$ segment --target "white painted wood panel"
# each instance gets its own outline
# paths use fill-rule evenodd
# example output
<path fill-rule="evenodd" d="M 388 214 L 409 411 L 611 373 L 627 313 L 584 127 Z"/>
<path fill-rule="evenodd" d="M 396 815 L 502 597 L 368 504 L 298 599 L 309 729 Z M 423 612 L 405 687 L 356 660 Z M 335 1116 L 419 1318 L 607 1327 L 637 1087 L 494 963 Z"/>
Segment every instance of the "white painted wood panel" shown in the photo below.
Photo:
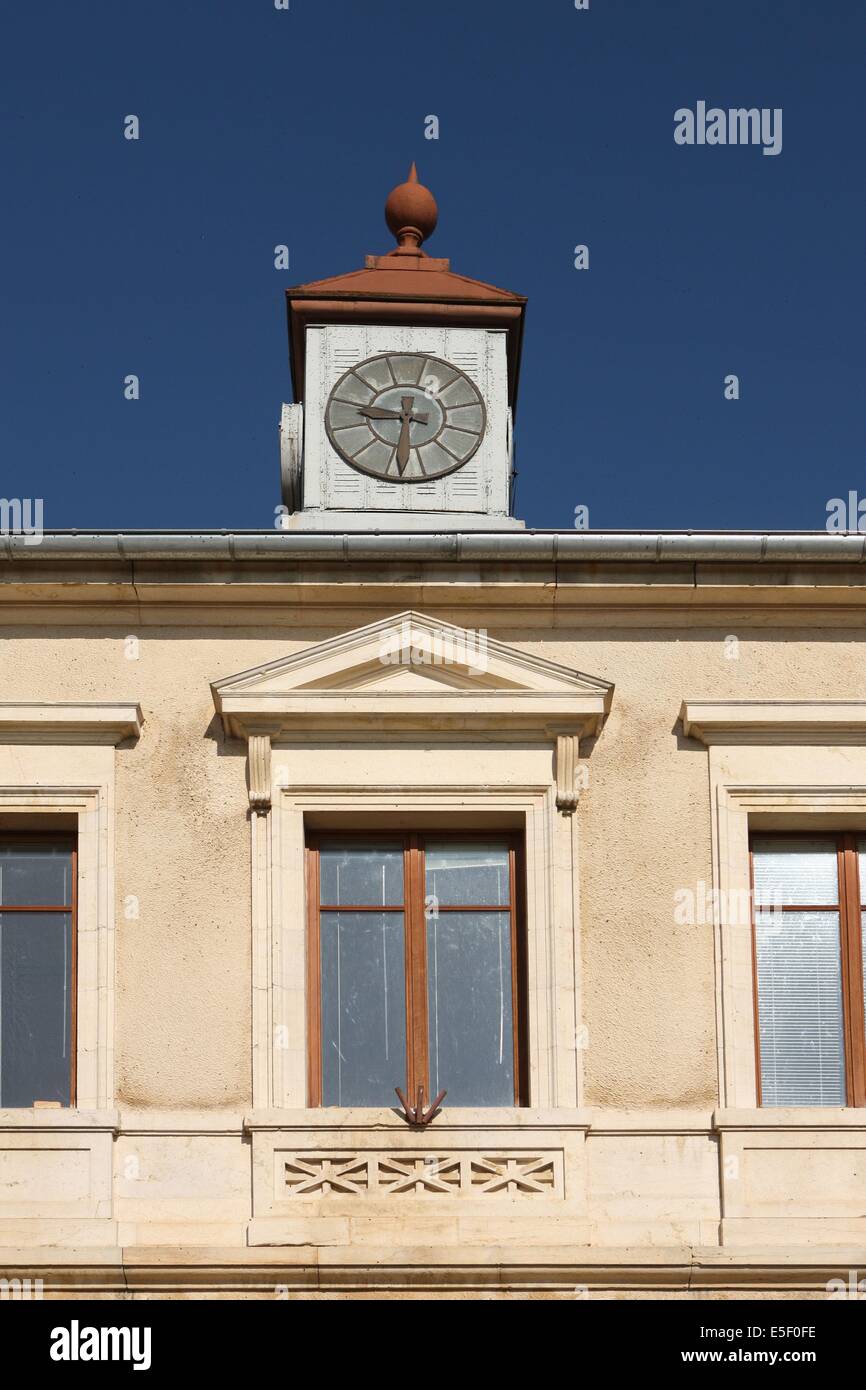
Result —
<path fill-rule="evenodd" d="M 304 512 L 334 513 L 339 511 L 393 513 L 395 525 L 409 524 L 418 513 L 466 513 L 507 517 L 509 492 L 508 412 L 506 334 L 499 330 L 456 328 L 395 327 L 379 325 L 326 325 L 307 328 L 304 464 Z M 342 460 L 329 443 L 325 426 L 325 410 L 329 396 L 338 379 L 352 366 L 381 352 L 424 352 L 455 364 L 479 386 L 487 411 L 487 429 L 480 448 L 467 465 L 444 478 L 416 484 L 390 483 L 361 474 Z"/>

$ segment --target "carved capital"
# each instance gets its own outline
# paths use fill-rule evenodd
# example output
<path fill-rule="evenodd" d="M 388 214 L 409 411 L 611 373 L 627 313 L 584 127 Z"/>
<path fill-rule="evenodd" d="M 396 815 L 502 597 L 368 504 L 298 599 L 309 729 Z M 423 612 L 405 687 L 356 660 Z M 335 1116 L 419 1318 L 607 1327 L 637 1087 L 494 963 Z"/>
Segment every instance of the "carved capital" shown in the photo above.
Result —
<path fill-rule="evenodd" d="M 555 771 L 556 777 L 556 807 L 562 813 L 568 815 L 573 814 L 577 807 L 580 793 L 577 778 L 577 771 L 579 751 L 579 736 L 572 733 L 557 733 L 556 738 Z"/>
<path fill-rule="evenodd" d="M 248 777 L 249 797 L 251 808 L 258 814 L 267 814 L 271 807 L 271 733 L 251 732 L 248 741 Z"/>

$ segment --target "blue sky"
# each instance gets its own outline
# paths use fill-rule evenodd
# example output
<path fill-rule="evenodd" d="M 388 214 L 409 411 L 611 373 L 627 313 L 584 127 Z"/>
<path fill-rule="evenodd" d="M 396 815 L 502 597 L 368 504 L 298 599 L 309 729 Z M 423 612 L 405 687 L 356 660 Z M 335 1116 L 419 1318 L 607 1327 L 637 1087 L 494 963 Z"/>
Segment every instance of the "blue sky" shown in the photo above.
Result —
<path fill-rule="evenodd" d="M 283 291 L 288 285 L 350 270 L 392 245 L 381 209 L 413 158 L 440 203 L 440 228 L 427 248 L 463 272 L 530 296 L 519 412 L 518 512 L 531 526 L 568 528 L 582 503 L 594 528 L 823 529 L 828 498 L 866 487 L 863 92 L 866 8 L 852 0 L 592 0 L 584 13 L 569 0 L 442 0 L 427 6 L 370 0 L 292 0 L 288 13 L 269 0 L 88 0 L 86 5 L 46 0 L 5 7 L 0 67 L 3 191 L 0 344 L 0 496 L 44 498 L 45 528 L 270 528 L 278 500 L 278 417 L 290 395 Z M 783 108 L 783 152 L 772 158 L 753 147 L 676 146 L 674 111 L 702 100 L 715 107 Z M 134 112 L 142 122 L 139 142 L 123 139 L 123 117 Z M 590 246 L 590 271 L 574 270 L 575 244 Z M 290 246 L 290 271 L 274 269 L 274 245 Z M 141 400 L 124 400 L 126 374 L 140 376 Z M 424 140 L 426 115 L 440 117 L 440 140 Z M 740 400 L 725 400 L 724 378 L 739 376 Z"/>

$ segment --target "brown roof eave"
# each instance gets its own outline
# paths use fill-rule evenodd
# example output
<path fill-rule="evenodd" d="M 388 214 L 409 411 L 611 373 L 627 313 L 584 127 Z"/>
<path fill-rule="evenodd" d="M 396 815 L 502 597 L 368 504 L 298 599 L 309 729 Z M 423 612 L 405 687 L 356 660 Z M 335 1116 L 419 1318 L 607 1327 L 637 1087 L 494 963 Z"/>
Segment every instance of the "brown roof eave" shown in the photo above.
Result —
<path fill-rule="evenodd" d="M 295 400 L 302 399 L 305 357 L 305 329 L 312 322 L 336 323 L 357 322 L 412 323 L 427 326 L 437 325 L 445 318 L 458 326 L 494 327 L 499 323 L 508 333 L 509 400 L 514 406 L 518 387 L 527 299 L 516 295 L 510 300 L 439 297 L 434 299 L 407 295 L 387 294 L 366 294 L 361 298 L 350 292 L 334 292 L 322 295 L 286 290 L 292 384 Z M 367 312 L 370 305 L 377 306 L 374 318 Z"/>

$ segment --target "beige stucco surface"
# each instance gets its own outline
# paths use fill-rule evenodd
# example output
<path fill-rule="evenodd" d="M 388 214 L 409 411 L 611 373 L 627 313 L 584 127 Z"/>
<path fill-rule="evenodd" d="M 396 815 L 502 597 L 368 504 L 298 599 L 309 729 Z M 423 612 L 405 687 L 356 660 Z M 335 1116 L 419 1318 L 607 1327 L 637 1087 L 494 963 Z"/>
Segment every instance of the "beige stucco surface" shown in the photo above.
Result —
<path fill-rule="evenodd" d="M 584 1254 L 593 1248 L 655 1250 L 665 1269 L 697 1267 L 707 1250 L 744 1250 L 732 1288 L 754 1281 L 753 1250 L 824 1243 L 839 1251 L 863 1233 L 855 1220 L 863 1136 L 848 1117 L 842 1144 L 790 1122 L 797 1142 L 772 1134 L 755 1147 L 738 1137 L 761 1118 L 720 1122 L 717 947 L 712 920 L 680 925 L 673 914 L 678 891 L 714 882 L 710 758 L 704 743 L 683 736 L 678 714 L 683 699 L 850 701 L 866 694 L 859 628 L 827 628 L 798 608 L 784 624 L 744 607 L 739 621 L 659 623 L 611 608 L 607 622 L 514 624 L 478 593 L 472 601 L 477 625 L 513 648 L 614 684 L 612 709 L 599 735 L 579 742 L 584 790 L 558 855 L 575 853 L 579 1092 L 561 1100 L 561 1116 L 526 1115 L 529 1133 L 510 1140 L 514 1152 L 550 1151 L 557 1196 L 541 1197 L 532 1215 L 517 1196 L 494 1216 L 469 1200 L 411 1218 L 441 1264 L 450 1249 L 474 1248 L 491 1230 L 509 1259 L 535 1261 L 550 1232 Z M 200 1248 L 266 1248 L 379 1249 L 409 1237 L 392 1205 L 320 1202 L 302 1210 L 271 1204 L 281 1181 L 274 1154 L 324 1151 L 334 1136 L 318 1134 L 308 1114 L 292 1124 L 307 1137 L 280 1138 L 281 1120 L 253 1114 L 253 866 L 246 743 L 225 737 L 210 683 L 275 661 L 405 607 L 398 586 L 367 611 L 354 599 L 342 622 L 304 621 L 302 608 L 285 607 L 280 621 L 258 624 L 248 614 L 168 625 L 149 613 L 141 624 L 110 624 L 8 625 L 0 638 L 0 701 L 135 701 L 145 721 L 140 738 L 121 742 L 114 755 L 115 929 L 114 1118 L 92 1144 L 93 1191 L 80 1191 L 83 1158 L 70 1167 L 71 1201 L 30 1231 L 31 1210 L 0 1209 L 0 1244 L 13 1248 Z M 533 740 L 466 752 L 443 735 L 431 742 L 436 773 L 418 773 L 418 783 L 460 784 L 470 766 L 480 797 L 486 782 L 527 784 L 550 779 L 550 752 L 541 756 Z M 723 1241 L 720 1135 L 760 1197 L 760 1214 L 739 1205 Z M 275 755 L 277 765 L 337 785 L 340 766 L 363 767 L 363 751 L 341 758 L 339 745 L 319 754 L 312 742 L 308 751 Z M 478 1114 L 439 1138 L 442 1159 L 472 1143 L 491 1154 L 497 1143 Z M 351 1142 L 373 1157 L 405 1136 L 369 1116 L 353 1128 Z M 822 1145 L 841 1155 L 833 1181 L 844 1195 L 824 1220 L 814 1197 L 822 1184 Z M 778 1185 L 796 1189 L 800 1173 L 808 1176 L 809 1201 L 790 1228 L 773 1194 Z M 404 754 L 383 739 L 377 781 L 409 782 Z M 34 1194 L 59 1182 L 56 1154 L 33 1168 Z M 15 1141 L 5 1162 L 17 1183 L 22 1171 Z M 634 1257 L 649 1285 L 660 1280 L 643 1254 Z M 429 617 L 461 621 L 448 606 L 430 604 Z M 551 910 L 552 931 L 566 931 L 559 900 Z M 613 1274 L 604 1297 L 621 1286 Z"/>
<path fill-rule="evenodd" d="M 117 1097 L 125 1104 L 203 1108 L 246 1104 L 250 1098 L 249 1031 L 250 905 L 245 748 L 226 742 L 214 714 L 209 682 L 301 649 L 334 633 L 328 628 L 196 632 L 194 628 L 71 630 L 9 630 L 3 637 L 0 694 L 3 699 L 137 699 L 146 717 L 146 735 L 134 746 L 117 751 Z M 711 1106 L 716 1099 L 712 925 L 676 925 L 673 912 L 676 890 L 711 880 L 707 752 L 674 727 L 682 697 L 853 699 L 866 689 L 858 636 L 782 627 L 740 634 L 738 660 L 725 658 L 729 627 L 677 633 L 653 628 L 614 630 L 601 637 L 595 628 L 544 634 L 490 626 L 491 637 L 616 683 L 616 699 L 603 733 L 585 752 L 588 779 L 579 810 L 585 1020 L 590 1035 L 586 1059 L 586 1102 L 620 1107 Z M 129 897 L 138 898 L 139 919 L 126 920 Z M 129 660 L 129 635 L 138 636 L 138 660 Z"/>

